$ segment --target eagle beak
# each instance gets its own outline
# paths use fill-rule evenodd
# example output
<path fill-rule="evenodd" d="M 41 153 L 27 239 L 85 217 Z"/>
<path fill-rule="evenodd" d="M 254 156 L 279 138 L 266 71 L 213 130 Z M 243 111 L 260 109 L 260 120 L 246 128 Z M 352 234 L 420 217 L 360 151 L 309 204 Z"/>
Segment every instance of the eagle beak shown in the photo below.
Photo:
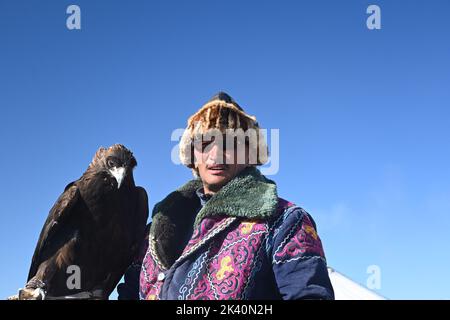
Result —
<path fill-rule="evenodd" d="M 124 167 L 118 167 L 120 168 L 115 167 L 111 169 L 110 172 L 115 179 L 117 180 L 118 188 L 119 189 L 122 183 L 125 176 L 125 171 L 126 171 Z"/>

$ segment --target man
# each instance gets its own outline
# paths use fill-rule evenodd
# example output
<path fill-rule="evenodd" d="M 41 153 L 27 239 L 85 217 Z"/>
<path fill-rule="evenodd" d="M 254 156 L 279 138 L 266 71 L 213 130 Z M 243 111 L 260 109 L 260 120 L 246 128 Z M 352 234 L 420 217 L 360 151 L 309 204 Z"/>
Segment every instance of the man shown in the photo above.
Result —
<path fill-rule="evenodd" d="M 314 221 L 307 212 L 292 203 L 278 197 L 276 184 L 262 175 L 256 167 L 267 162 L 267 145 L 255 117 L 249 115 L 226 93 L 220 92 L 191 117 L 180 143 L 180 156 L 182 163 L 192 169 L 196 177 L 155 205 L 151 226 L 142 247 L 142 254 L 125 274 L 125 282 L 118 287 L 119 299 L 221 299 L 334 299 L 334 293 L 328 275 L 325 257 Z"/>

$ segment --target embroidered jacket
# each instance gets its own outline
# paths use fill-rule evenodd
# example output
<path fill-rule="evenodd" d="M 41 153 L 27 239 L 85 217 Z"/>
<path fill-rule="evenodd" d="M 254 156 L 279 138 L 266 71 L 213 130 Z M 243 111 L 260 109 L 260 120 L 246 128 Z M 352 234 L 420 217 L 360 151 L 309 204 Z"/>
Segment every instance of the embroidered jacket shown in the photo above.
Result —
<path fill-rule="evenodd" d="M 207 201 L 200 199 L 196 192 L 202 185 L 200 180 L 193 180 L 168 196 L 155 206 L 148 236 L 143 242 L 141 255 L 125 274 L 125 282 L 118 286 L 119 299 L 169 299 L 174 300 L 199 299 L 334 299 L 334 293 L 328 275 L 324 252 L 312 217 L 303 209 L 278 197 L 275 183 L 261 175 L 257 169 L 252 167 L 243 171 Z"/>

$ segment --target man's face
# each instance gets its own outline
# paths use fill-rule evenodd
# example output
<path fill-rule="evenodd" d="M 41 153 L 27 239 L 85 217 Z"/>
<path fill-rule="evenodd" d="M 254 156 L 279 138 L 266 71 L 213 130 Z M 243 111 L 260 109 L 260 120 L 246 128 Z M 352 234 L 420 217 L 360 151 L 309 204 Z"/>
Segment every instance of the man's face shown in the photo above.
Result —
<path fill-rule="evenodd" d="M 247 167 L 247 163 L 238 163 L 238 152 L 242 152 L 242 148 L 237 148 L 236 144 L 226 144 L 226 140 L 224 137 L 221 143 L 218 142 L 212 137 L 201 142 L 194 148 L 195 162 L 204 186 L 205 193 L 216 193 L 227 183 L 240 173 L 244 169 Z M 247 152 L 248 148 L 247 145 L 243 150 Z"/>

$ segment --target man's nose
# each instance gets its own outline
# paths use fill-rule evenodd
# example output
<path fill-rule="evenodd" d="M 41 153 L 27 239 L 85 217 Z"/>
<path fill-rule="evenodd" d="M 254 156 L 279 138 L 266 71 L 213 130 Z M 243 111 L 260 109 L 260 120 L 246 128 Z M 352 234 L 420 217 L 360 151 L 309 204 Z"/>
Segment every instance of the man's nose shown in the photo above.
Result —
<path fill-rule="evenodd" d="M 214 144 L 208 153 L 208 162 L 218 164 L 224 164 L 224 154 L 222 148 L 221 148 L 216 144 Z"/>

